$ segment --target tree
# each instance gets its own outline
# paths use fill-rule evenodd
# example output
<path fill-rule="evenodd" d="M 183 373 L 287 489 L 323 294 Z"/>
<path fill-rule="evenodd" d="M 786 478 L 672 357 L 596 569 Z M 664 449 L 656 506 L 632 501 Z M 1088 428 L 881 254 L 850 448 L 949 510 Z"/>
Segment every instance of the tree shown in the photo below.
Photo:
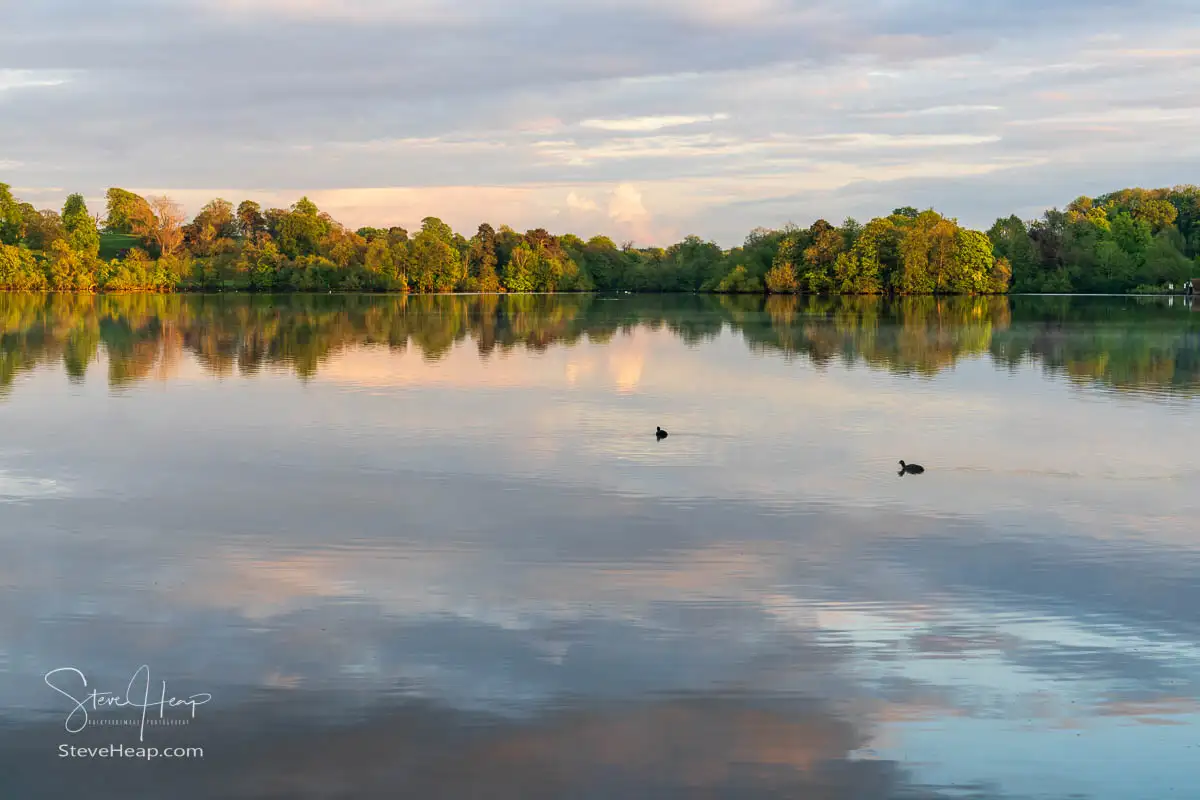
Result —
<path fill-rule="evenodd" d="M 782 248 L 777 255 L 773 266 L 766 274 L 764 281 L 766 290 L 771 293 L 782 294 L 796 292 L 799 287 L 795 266 Z"/>
<path fill-rule="evenodd" d="M 26 224 L 25 242 L 31 250 L 49 251 L 53 242 L 67 238 L 67 234 L 59 214 L 51 209 L 38 212 L 26 213 Z"/>
<path fill-rule="evenodd" d="M 162 256 L 168 256 L 173 254 L 183 242 L 183 223 L 186 217 L 181 207 L 167 196 L 153 196 L 147 199 L 154 215 L 155 223 L 148 237 L 155 245 Z"/>
<path fill-rule="evenodd" d="M 863 227 L 855 218 L 848 217 L 842 222 L 841 231 L 844 240 L 843 247 L 843 251 L 850 251 L 854 246 L 862 232 Z"/>
<path fill-rule="evenodd" d="M 1111 204 L 1099 204 L 1091 198 L 1086 196 L 1081 196 L 1067 206 L 1066 213 L 1067 221 L 1072 224 L 1089 224 L 1103 230 L 1108 230 L 1110 226 L 1109 221 L 1109 213 L 1112 208 Z"/>
<path fill-rule="evenodd" d="M 763 282 L 757 277 L 750 274 L 745 264 L 738 264 L 718 284 L 716 291 L 723 293 L 740 294 L 751 294 L 763 292 Z"/>
<path fill-rule="evenodd" d="M 512 252 L 504 271 L 504 285 L 508 292 L 531 292 L 535 290 L 535 273 L 537 256 L 527 242 L 521 242 Z"/>
<path fill-rule="evenodd" d="M 1177 219 L 1178 211 L 1175 206 L 1165 199 L 1153 199 L 1141 204 L 1133 213 L 1134 218 L 1142 221 L 1149 225 L 1152 232 L 1157 233 L 1172 225 Z"/>
<path fill-rule="evenodd" d="M 32 252 L 26 249 L 12 245 L 0 243 L 0 291 L 31 291 L 42 290 L 46 288 L 45 276 Z"/>
<path fill-rule="evenodd" d="M 237 222 L 232 204 L 224 199 L 216 198 L 205 205 L 191 223 L 183 227 L 184 240 L 196 254 L 206 255 L 211 252 L 215 242 L 224 239 L 230 239 L 237 234 Z"/>
<path fill-rule="evenodd" d="M 75 193 L 69 195 L 64 204 L 61 216 L 65 229 L 69 234 L 94 224 L 91 216 L 88 211 L 85 200 L 81 194 Z"/>
<path fill-rule="evenodd" d="M 722 272 L 724 255 L 720 247 L 712 242 L 707 242 L 694 235 L 689 235 L 682 241 L 668 248 L 667 253 L 671 266 L 670 285 L 661 287 L 671 291 L 698 291 L 704 286 L 719 278 Z"/>
<path fill-rule="evenodd" d="M 840 282 L 837 290 L 848 293 L 879 294 L 896 269 L 899 231 L 890 218 L 879 218 L 870 221 L 857 237 L 851 253 L 840 255 L 834 270 Z"/>
<path fill-rule="evenodd" d="M 69 195 L 64 204 L 61 219 L 71 248 L 89 258 L 95 258 L 99 251 L 99 235 L 94 218 L 89 214 L 84 198 L 78 193 Z"/>
<path fill-rule="evenodd" d="M 25 221 L 24 216 L 19 205 L 13 196 L 9 184 L 0 183 L 0 244 L 9 245 L 17 245 L 23 237 L 25 232 Z"/>
<path fill-rule="evenodd" d="M 1171 233 L 1180 238 L 1178 232 L 1171 228 L 1162 231 L 1154 237 L 1146 252 L 1142 271 L 1138 279 L 1139 283 L 1159 286 L 1166 283 L 1182 283 L 1191 277 L 1197 266 L 1181 252 L 1175 239 Z"/>
<path fill-rule="evenodd" d="M 448 244 L 453 244 L 455 234 L 450 226 L 438 218 L 430 216 L 423 219 L 422 224 L 421 231 L 435 238 Z"/>
<path fill-rule="evenodd" d="M 254 241 L 267 232 L 267 222 L 258 203 L 248 200 L 244 200 L 238 206 L 236 212 L 238 233 L 244 238 Z"/>
<path fill-rule="evenodd" d="M 368 243 L 364 258 L 364 268 L 371 277 L 374 288 L 385 290 L 394 290 L 400 288 L 399 283 L 400 272 L 397 267 L 396 254 L 386 238 L 386 231 L 380 236 L 373 237 Z"/>
<path fill-rule="evenodd" d="M 123 189 L 112 187 L 107 190 L 107 214 L 104 228 L 111 233 L 133 235 L 146 238 L 155 226 L 155 217 L 150 205 L 145 198 Z"/>
<path fill-rule="evenodd" d="M 833 287 L 835 263 L 845 244 L 843 233 L 823 219 L 819 219 L 808 229 L 807 236 L 808 245 L 803 249 L 803 267 L 800 271 L 800 282 L 804 289 L 812 294 L 828 291 Z"/>
<path fill-rule="evenodd" d="M 333 229 L 327 217 L 323 216 L 315 204 L 306 197 L 302 197 L 289 211 L 283 212 L 272 221 L 272 211 L 267 212 L 268 224 L 274 227 L 273 233 L 279 244 L 279 248 L 287 257 L 294 258 L 301 255 L 315 255 L 319 253 L 321 240 Z"/>
<path fill-rule="evenodd" d="M 970 294 L 993 294 L 1007 292 L 1011 272 L 1006 261 L 996 259 L 991 242 L 987 235 L 979 231 L 958 229 L 955 233 L 953 280 L 947 288 L 952 292 Z"/>
<path fill-rule="evenodd" d="M 428 292 L 433 291 L 444 292 L 453 291 L 459 281 L 461 260 L 458 251 L 448 242 L 441 238 L 433 231 L 423 228 L 413 240 L 409 253 L 409 279 L 418 291 Z"/>
<path fill-rule="evenodd" d="M 1006 260 L 1010 266 L 1012 277 L 1012 290 L 1022 292 L 1034 292 L 1042 290 L 1043 280 L 1034 243 L 1024 222 L 1018 217 L 1014 215 L 1006 219 L 998 219 L 987 233 L 994 251 L 998 257 Z"/>
<path fill-rule="evenodd" d="M 490 224 L 484 223 L 479 226 L 476 234 L 471 240 L 468 256 L 468 273 L 470 278 L 474 280 L 474 290 L 482 292 L 497 292 L 501 288 L 497 271 L 498 259 L 496 247 L 496 233 Z"/>
<path fill-rule="evenodd" d="M 58 240 L 51 245 L 49 265 L 50 288 L 56 291 L 89 291 L 95 288 L 94 257 L 70 245 L 67 240 Z"/>

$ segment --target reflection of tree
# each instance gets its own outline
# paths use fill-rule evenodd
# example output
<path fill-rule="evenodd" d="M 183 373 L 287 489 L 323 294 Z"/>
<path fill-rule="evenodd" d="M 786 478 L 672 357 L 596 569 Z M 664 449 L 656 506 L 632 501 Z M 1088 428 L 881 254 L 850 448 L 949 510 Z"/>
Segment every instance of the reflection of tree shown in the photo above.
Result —
<path fill-rule="evenodd" d="M 804 358 L 819 366 L 862 364 L 904 375 L 933 376 L 963 358 L 989 356 L 996 365 L 1011 367 L 1031 361 L 1077 382 L 1095 382 L 1123 391 L 1195 396 L 1200 385 L 1200 318 L 1153 302 L 1073 297 L 906 297 L 890 300 L 873 297 L 650 295 L 617 300 L 594 296 L 214 295 L 56 295 L 0 294 L 0 391 L 9 387 L 17 376 L 41 365 L 60 364 L 71 380 L 80 380 L 103 354 L 112 386 L 131 385 L 152 376 L 167 379 L 186 350 L 211 375 L 254 374 L 263 369 L 286 369 L 303 378 L 313 377 L 330 357 L 355 346 L 372 345 L 404 351 L 411 345 L 428 361 L 442 358 L 457 344 L 471 339 L 482 357 L 519 348 L 541 351 L 553 345 L 607 341 L 618 332 L 667 329 L 691 346 L 729 329 L 741 335 L 752 350 Z"/>

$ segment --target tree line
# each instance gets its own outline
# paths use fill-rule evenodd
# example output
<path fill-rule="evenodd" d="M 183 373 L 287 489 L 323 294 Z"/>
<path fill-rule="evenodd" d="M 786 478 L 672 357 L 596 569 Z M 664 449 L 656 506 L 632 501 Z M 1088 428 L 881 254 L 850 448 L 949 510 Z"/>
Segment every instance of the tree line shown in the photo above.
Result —
<path fill-rule="evenodd" d="M 329 294 L 261 295 L 162 294 L 0 293 L 0 397 L 10 390 L 18 376 L 40 367 L 61 367 L 72 380 L 82 380 L 90 367 L 103 359 L 112 387 L 132 385 L 155 374 L 168 376 L 172 366 L 190 357 L 211 375 L 252 374 L 268 368 L 283 368 L 306 380 L 338 354 L 364 346 L 386 347 L 399 355 L 413 350 L 430 362 L 444 358 L 456 345 L 471 342 L 482 359 L 515 350 L 541 351 L 586 341 L 602 343 L 635 330 L 666 330 L 688 344 L 698 344 L 731 330 L 753 350 L 803 358 L 815 365 L 863 366 L 902 375 L 933 376 L 966 358 L 987 355 L 997 368 L 1016 368 L 1031 362 L 1078 383 L 1156 398 L 1200 396 L 1200 314 L 1165 308 L 1162 300 L 1047 296 L 1001 297 L 902 297 L 762 295 L 641 295 L 616 304 L 595 295 L 489 295 L 469 296 Z"/>
<path fill-rule="evenodd" d="M 0 291 L 185 291 L 502 293 L 620 291 L 743 294 L 1001 294 L 1007 292 L 1152 292 L 1183 283 L 1200 269 L 1200 188 L 1126 189 L 1096 198 L 1081 197 L 1030 222 L 1013 216 L 998 220 L 987 233 L 969 229 L 935 211 L 904 207 L 863 224 L 849 218 L 837 226 L 821 219 L 806 228 L 754 229 L 741 246 L 727 249 L 693 235 L 667 248 L 639 248 L 600 236 L 554 235 L 542 228 L 520 232 L 483 223 L 469 239 L 436 217 L 427 217 L 413 234 L 401 227 L 347 229 L 304 196 L 287 210 L 215 198 L 190 220 L 170 197 L 143 197 L 118 187 L 107 190 L 105 214 L 93 216 L 81 194 L 70 194 L 61 210 L 38 210 L 14 197 L 8 184 L 0 183 Z"/>

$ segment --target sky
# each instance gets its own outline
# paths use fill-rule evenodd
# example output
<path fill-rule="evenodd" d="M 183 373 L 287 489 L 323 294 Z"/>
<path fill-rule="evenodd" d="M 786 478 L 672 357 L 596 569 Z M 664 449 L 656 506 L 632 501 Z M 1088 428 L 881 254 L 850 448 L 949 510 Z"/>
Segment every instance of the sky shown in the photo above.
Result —
<path fill-rule="evenodd" d="M 337 0 L 0 0 L 0 179 L 37 207 L 58 207 L 68 192 L 81 191 L 98 212 L 107 186 L 172 196 L 191 213 L 215 196 L 285 207 L 305 194 L 344 224 L 417 227 L 424 216 L 436 215 L 468 235 L 482 221 L 662 246 L 691 233 L 732 247 L 754 227 L 878 216 L 902 205 L 933 207 L 969 226 L 985 228 L 999 215 L 1037 216 L 1046 208 L 1131 185 L 1158 186 L 1200 182 L 1200 7 L 1188 0 L 1076 0 L 959 3 L 928 0 L 574 0 Z"/>

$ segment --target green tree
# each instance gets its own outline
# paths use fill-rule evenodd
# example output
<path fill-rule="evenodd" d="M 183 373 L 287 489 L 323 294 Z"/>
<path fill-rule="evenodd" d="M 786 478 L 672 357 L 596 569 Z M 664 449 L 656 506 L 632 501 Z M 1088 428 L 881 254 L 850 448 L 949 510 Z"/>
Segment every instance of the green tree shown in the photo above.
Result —
<path fill-rule="evenodd" d="M 439 236 L 437 231 L 424 228 L 413 239 L 409 252 L 409 281 L 418 292 L 452 292 L 460 279 L 461 263 L 460 255 L 453 245 Z"/>
<path fill-rule="evenodd" d="M 497 271 L 498 259 L 496 247 L 496 234 L 491 225 L 484 223 L 479 226 L 476 235 L 471 239 L 468 257 L 469 276 L 473 281 L 473 290 L 481 292 L 497 292 L 501 288 Z"/>
<path fill-rule="evenodd" d="M 316 255 L 320 253 L 321 240 L 331 232 L 331 226 L 314 203 L 306 197 L 302 197 L 289 210 L 278 215 L 275 221 L 275 229 L 271 232 L 278 243 L 280 251 L 289 258 L 295 258 L 302 255 Z M 271 212 L 268 212 L 268 224 L 271 224 Z"/>
<path fill-rule="evenodd" d="M 238 234 L 246 239 L 254 241 L 267 232 L 267 221 L 262 212 L 260 205 L 253 201 L 245 200 L 238 204 L 236 212 Z"/>
<path fill-rule="evenodd" d="M 1024 222 L 1014 214 L 1006 219 L 998 219 L 988 233 L 995 254 L 1009 263 L 1012 271 L 1012 290 L 1020 292 L 1037 292 L 1042 290 L 1044 279 L 1042 275 L 1035 245 Z"/>
<path fill-rule="evenodd" d="M 1153 239 L 1146 251 L 1142 269 L 1136 283 L 1160 286 L 1168 283 L 1181 284 L 1193 276 L 1197 269 L 1197 265 L 1180 251 L 1181 235 L 1172 227 L 1160 231 Z"/>
<path fill-rule="evenodd" d="M 512 252 L 504 271 L 504 286 L 508 292 L 531 292 L 536 290 L 536 280 L 535 271 L 537 267 L 537 255 L 527 242 L 521 242 Z"/>
<path fill-rule="evenodd" d="M 890 218 L 876 218 L 865 225 L 856 239 L 851 253 L 840 255 L 835 268 L 839 283 L 838 290 L 845 293 L 879 294 L 890 280 L 890 276 L 897 268 L 899 231 Z"/>
<path fill-rule="evenodd" d="M 64 240 L 60 240 L 53 243 L 49 256 L 49 276 L 50 288 L 56 291 L 89 291 L 95 288 L 94 257 Z"/>
<path fill-rule="evenodd" d="M 0 244 L 0 291 L 39 291 L 48 288 L 45 275 L 32 252 L 27 249 L 7 244 Z"/>
<path fill-rule="evenodd" d="M 205 205 L 192 221 L 182 228 L 185 243 L 195 254 L 206 255 L 210 253 L 218 241 L 232 239 L 237 233 L 237 221 L 232 204 L 221 198 L 216 198 Z"/>
<path fill-rule="evenodd" d="M 991 242 L 987 235 L 979 231 L 958 229 L 955 234 L 954 262 L 951 280 L 947 288 L 951 292 L 966 294 L 993 294 L 1007 292 L 1011 274 L 1007 261 L 998 260 L 995 256 Z"/>
<path fill-rule="evenodd" d="M 147 237 L 155 224 L 155 217 L 147 200 L 139 195 L 117 187 L 107 189 L 106 198 L 107 202 L 105 228 L 110 233 Z"/>
<path fill-rule="evenodd" d="M 17 245 L 25 235 L 25 216 L 13 195 L 8 184 L 0 183 L 0 244 L 7 245 Z"/>
<path fill-rule="evenodd" d="M 67 238 L 67 234 L 59 214 L 51 210 L 45 210 L 26 214 L 26 225 L 25 242 L 30 249 L 40 251 L 49 251 L 53 242 Z"/>
<path fill-rule="evenodd" d="M 796 245 L 803 248 L 801 261 L 802 265 L 798 270 L 800 283 L 803 289 L 810 293 L 823 293 L 833 290 L 834 284 L 836 263 L 845 246 L 845 238 L 842 232 L 823 219 L 819 219 L 807 230 L 807 236 L 796 239 Z M 780 245 L 782 251 L 786 245 Z M 785 242 L 793 241 L 785 238 Z"/>
<path fill-rule="evenodd" d="M 790 256 L 791 248 L 781 247 L 776 256 L 773 266 L 767 273 L 764 280 L 765 287 L 768 292 L 778 294 L 795 293 L 799 287 L 799 283 L 796 268 Z"/>
<path fill-rule="evenodd" d="M 94 259 L 99 253 L 99 233 L 95 221 L 88 211 L 84 198 L 78 193 L 69 195 L 65 202 L 61 217 L 70 247 L 87 258 Z"/>

